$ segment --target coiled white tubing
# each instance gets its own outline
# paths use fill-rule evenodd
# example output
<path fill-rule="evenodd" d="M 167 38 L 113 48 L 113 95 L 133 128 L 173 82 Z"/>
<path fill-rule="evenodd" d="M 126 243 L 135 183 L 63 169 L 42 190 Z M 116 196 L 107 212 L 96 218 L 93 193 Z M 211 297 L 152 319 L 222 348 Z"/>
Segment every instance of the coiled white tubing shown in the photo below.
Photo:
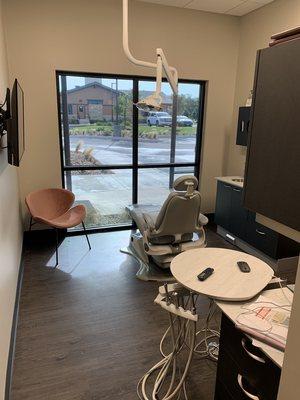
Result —
<path fill-rule="evenodd" d="M 170 324 L 163 336 L 160 342 L 160 352 L 163 358 L 143 375 L 138 383 L 137 388 L 137 393 L 139 400 L 158 400 L 158 394 L 162 387 L 167 376 L 171 372 L 171 381 L 168 389 L 165 395 L 159 400 L 170 400 L 175 398 L 179 400 L 183 392 L 184 400 L 188 400 L 185 382 L 192 359 L 194 354 L 201 358 L 208 358 L 217 362 L 217 356 L 213 353 L 218 349 L 218 345 L 214 346 L 209 346 L 208 340 L 214 338 L 219 338 L 220 334 L 219 331 L 210 328 L 209 324 L 214 314 L 211 301 L 205 324 L 200 330 L 196 331 L 196 323 L 191 321 L 182 322 L 176 340 L 174 334 L 174 324 L 180 320 L 177 316 L 174 320 L 170 314 Z M 174 388 L 176 373 L 178 369 L 176 358 L 177 355 L 185 345 L 189 351 L 183 375 L 179 368 L 180 380 L 176 387 Z M 173 350 L 167 355 L 163 349 L 165 340 L 173 329 Z M 153 386 L 152 395 L 151 399 L 147 396 L 147 386 L 149 378 L 155 373 L 157 373 Z M 204 337 L 196 344 L 197 337 L 204 334 Z M 190 335 L 190 343 L 187 343 Z M 182 343 L 178 349 L 181 339 Z"/>

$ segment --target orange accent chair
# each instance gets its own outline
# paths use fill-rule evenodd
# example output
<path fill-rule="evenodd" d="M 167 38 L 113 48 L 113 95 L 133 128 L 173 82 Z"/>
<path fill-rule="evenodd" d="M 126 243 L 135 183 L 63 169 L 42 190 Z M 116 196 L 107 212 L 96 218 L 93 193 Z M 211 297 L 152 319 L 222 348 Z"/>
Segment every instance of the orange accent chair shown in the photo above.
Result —
<path fill-rule="evenodd" d="M 55 269 L 58 265 L 58 248 L 59 244 L 58 233 L 58 229 L 66 229 L 74 227 L 81 223 L 86 237 L 89 248 L 91 250 L 90 242 L 86 230 L 84 222 L 86 211 L 84 205 L 77 205 L 73 207 L 75 196 L 71 191 L 65 189 L 51 188 L 49 189 L 44 189 L 35 191 L 30 193 L 26 196 L 25 201 L 31 215 L 29 230 L 30 232 L 32 227 L 35 223 L 43 223 L 55 229 L 56 231 L 56 262 Z"/>

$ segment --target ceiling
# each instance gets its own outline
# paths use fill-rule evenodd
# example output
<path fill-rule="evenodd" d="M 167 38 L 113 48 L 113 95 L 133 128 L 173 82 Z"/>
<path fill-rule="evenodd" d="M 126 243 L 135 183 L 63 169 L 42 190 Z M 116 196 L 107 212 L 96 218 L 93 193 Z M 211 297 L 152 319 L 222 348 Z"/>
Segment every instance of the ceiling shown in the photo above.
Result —
<path fill-rule="evenodd" d="M 238 16 L 242 16 L 269 3 L 275 0 L 138 0 L 140 1 L 152 3 L 169 6 L 173 6 L 182 8 L 198 10 L 206 11 L 210 12 L 226 14 Z"/>

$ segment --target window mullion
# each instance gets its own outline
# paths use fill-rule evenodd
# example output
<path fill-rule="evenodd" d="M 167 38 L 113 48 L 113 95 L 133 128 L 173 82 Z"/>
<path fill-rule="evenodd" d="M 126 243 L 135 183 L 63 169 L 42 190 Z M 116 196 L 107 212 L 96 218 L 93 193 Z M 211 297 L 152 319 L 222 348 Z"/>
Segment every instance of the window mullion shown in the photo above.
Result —
<path fill-rule="evenodd" d="M 133 204 L 138 204 L 138 109 L 134 104 L 138 102 L 138 94 L 139 82 L 137 78 L 134 78 L 133 83 L 133 103 L 132 108 L 133 106 L 132 113 L 133 114 L 132 121 L 132 135 L 133 133 L 132 140 L 132 152 L 133 172 L 133 177 L 132 198 Z"/>

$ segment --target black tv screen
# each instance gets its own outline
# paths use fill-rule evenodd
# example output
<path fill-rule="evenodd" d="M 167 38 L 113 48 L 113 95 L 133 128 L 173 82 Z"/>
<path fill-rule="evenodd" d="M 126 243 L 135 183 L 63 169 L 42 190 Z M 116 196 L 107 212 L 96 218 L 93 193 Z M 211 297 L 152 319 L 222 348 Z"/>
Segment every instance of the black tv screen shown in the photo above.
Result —
<path fill-rule="evenodd" d="M 8 154 L 8 162 L 13 165 L 19 166 L 22 157 L 25 149 L 25 142 L 24 119 L 24 94 L 19 82 L 15 79 L 11 95 L 11 118 L 7 134 Z"/>

